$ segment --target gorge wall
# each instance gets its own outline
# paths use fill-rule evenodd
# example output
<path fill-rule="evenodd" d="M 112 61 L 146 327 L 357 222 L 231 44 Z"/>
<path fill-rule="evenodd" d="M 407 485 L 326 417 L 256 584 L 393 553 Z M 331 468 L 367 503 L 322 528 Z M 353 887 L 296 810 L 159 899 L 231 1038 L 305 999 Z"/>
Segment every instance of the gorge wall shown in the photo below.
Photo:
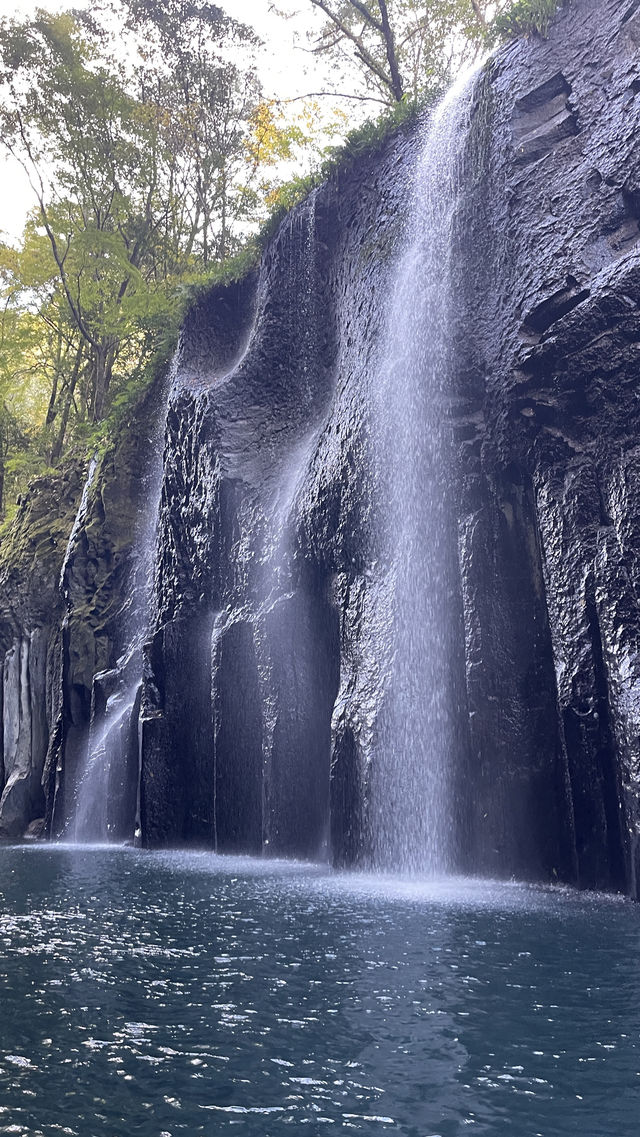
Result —
<path fill-rule="evenodd" d="M 456 758 L 453 818 L 456 867 L 466 871 L 570 882 L 638 894 L 640 819 L 640 400 L 640 1 L 578 0 L 562 9 L 549 38 L 518 41 L 495 55 L 476 81 L 463 157 L 464 187 L 455 219 L 453 340 L 456 367 L 445 411 L 455 443 L 450 493 L 455 508 L 448 540 L 457 568 L 451 595 Z M 155 586 L 140 692 L 117 730 L 128 831 L 147 846 L 188 845 L 279 855 L 330 856 L 336 865 L 366 864 L 372 846 L 371 786 L 392 657 L 386 629 L 389 620 L 371 415 L 392 267 L 402 238 L 419 130 L 402 130 L 377 153 L 343 168 L 291 213 L 267 249 L 261 268 L 234 286 L 214 288 L 193 306 L 183 328 L 167 412 Z M 98 466 L 82 504 L 77 476 L 52 496 L 45 483 L 23 505 L 0 578 L 4 733 L 0 837 L 68 832 L 80 755 L 117 681 L 138 514 L 146 508 L 144 473 L 151 459 L 159 387 Z"/>

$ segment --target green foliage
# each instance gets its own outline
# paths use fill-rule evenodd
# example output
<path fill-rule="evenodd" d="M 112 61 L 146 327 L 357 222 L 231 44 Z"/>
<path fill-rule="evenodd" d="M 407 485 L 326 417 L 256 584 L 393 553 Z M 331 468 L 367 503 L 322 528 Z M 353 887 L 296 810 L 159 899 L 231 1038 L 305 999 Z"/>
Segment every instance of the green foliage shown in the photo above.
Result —
<path fill-rule="evenodd" d="M 308 0 L 309 4 L 326 18 L 321 31 L 310 35 L 313 52 L 328 55 L 345 89 L 349 89 L 355 72 L 367 97 L 392 104 L 409 96 L 413 101 L 433 98 L 438 91 L 449 85 L 462 66 L 478 59 L 486 47 L 518 36 L 536 33 L 545 36 L 561 0 L 406 0 Z"/>
<path fill-rule="evenodd" d="M 494 43 L 504 42 L 524 35 L 538 34 L 545 37 L 548 32 L 550 24 L 564 0 L 514 0 L 506 10 L 498 14 L 490 26 L 489 35 L 490 41 Z"/>
<path fill-rule="evenodd" d="M 321 153 L 319 162 L 309 174 L 295 177 L 281 184 L 270 198 L 271 212 L 260 228 L 257 244 L 262 249 L 273 235 L 290 210 L 298 204 L 315 188 L 342 169 L 347 168 L 355 161 L 379 150 L 386 140 L 403 124 L 412 121 L 424 105 L 408 99 L 402 101 L 386 108 L 376 119 L 368 120 L 348 133 L 342 145 L 326 147 Z"/>
<path fill-rule="evenodd" d="M 190 282 L 206 277 L 239 248 L 246 225 L 254 223 L 263 206 L 258 171 L 299 140 L 294 130 L 287 134 L 267 111 L 259 112 L 261 94 L 253 63 L 256 35 L 207 0 L 105 0 L 91 11 L 52 15 L 39 10 L 32 20 L 0 19 L 0 143 L 27 172 L 37 203 L 18 250 L 0 244 L 0 513 L 34 470 L 59 461 L 65 452 L 106 437 L 126 415 L 174 349 Z M 251 148 L 259 129 L 261 146 Z"/>
<path fill-rule="evenodd" d="M 332 168 L 346 161 L 361 157 L 378 149 L 387 138 L 401 125 L 414 119 L 420 110 L 432 104 L 443 91 L 440 87 L 419 99 L 405 98 L 401 101 L 387 108 L 375 119 L 368 120 L 350 132 L 342 145 L 329 151 L 327 156 Z"/>
<path fill-rule="evenodd" d="M 496 12 L 504 8 L 509 0 L 365 0 L 308 0 L 326 18 L 319 34 L 310 33 L 311 49 L 330 58 L 336 74 L 336 82 L 346 90 L 353 90 L 354 64 L 359 81 L 357 92 L 372 100 L 392 104 L 408 97 L 412 101 L 432 99 L 439 90 L 448 86 L 462 66 L 477 58 L 483 49 L 489 25 Z"/>

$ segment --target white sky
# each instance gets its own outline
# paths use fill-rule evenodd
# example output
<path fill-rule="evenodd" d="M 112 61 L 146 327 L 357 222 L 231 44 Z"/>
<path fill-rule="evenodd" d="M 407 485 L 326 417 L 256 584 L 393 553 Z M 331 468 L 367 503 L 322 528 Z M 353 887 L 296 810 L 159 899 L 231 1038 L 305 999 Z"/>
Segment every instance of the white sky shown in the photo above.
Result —
<path fill-rule="evenodd" d="M 276 0 L 277 6 L 294 12 L 290 19 L 284 20 L 274 12 L 273 0 L 216 0 L 233 17 L 254 27 L 265 43 L 261 68 L 261 79 L 266 94 L 290 98 L 313 91 L 335 89 L 333 76 L 318 62 L 316 57 L 303 50 L 306 45 L 305 33 L 310 27 L 319 26 L 318 14 L 308 0 Z M 0 236 L 13 241 L 19 238 L 28 211 L 35 203 L 28 181 L 20 167 L 0 155 Z M 38 7 L 51 11 L 86 7 L 88 0 L 32 0 L 0 0 L 0 15 L 19 18 L 32 16 Z M 354 109 L 360 119 L 363 111 Z"/>

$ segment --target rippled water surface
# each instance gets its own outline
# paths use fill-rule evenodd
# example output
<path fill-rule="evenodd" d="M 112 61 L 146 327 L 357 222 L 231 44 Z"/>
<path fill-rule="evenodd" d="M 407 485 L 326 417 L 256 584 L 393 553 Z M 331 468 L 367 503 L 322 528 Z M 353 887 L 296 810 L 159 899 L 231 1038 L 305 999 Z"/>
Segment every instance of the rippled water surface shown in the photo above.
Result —
<path fill-rule="evenodd" d="M 640 1131 L 640 913 L 630 902 L 525 887 L 460 881 L 420 885 L 332 875 L 318 868 L 187 854 L 60 848 L 0 849 L 0 1133 L 114 1137 L 236 1133 L 241 1137 L 337 1132 L 452 1137 L 468 1133 L 517 1137 L 635 1137 Z"/>

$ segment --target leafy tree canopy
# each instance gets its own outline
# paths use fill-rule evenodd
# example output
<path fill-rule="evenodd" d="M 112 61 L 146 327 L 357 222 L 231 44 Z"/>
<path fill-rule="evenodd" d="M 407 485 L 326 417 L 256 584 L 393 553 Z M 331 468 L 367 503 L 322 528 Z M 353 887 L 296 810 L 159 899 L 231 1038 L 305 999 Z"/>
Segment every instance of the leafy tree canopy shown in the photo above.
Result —
<path fill-rule="evenodd" d="M 125 387 L 135 388 L 177 323 L 183 286 L 238 249 L 248 229 L 264 212 L 265 170 L 301 140 L 262 95 L 254 61 L 259 42 L 253 31 L 205 0 L 110 0 L 87 13 L 38 14 L 31 20 L 3 19 L 0 24 L 0 141 L 27 174 L 36 201 L 19 250 L 0 245 L 0 416 L 7 424 L 5 453 L 0 439 L 0 466 L 19 436 L 45 461 L 57 461 L 64 448 L 105 418 Z M 3 481 L 0 467 L 0 510 Z"/>

